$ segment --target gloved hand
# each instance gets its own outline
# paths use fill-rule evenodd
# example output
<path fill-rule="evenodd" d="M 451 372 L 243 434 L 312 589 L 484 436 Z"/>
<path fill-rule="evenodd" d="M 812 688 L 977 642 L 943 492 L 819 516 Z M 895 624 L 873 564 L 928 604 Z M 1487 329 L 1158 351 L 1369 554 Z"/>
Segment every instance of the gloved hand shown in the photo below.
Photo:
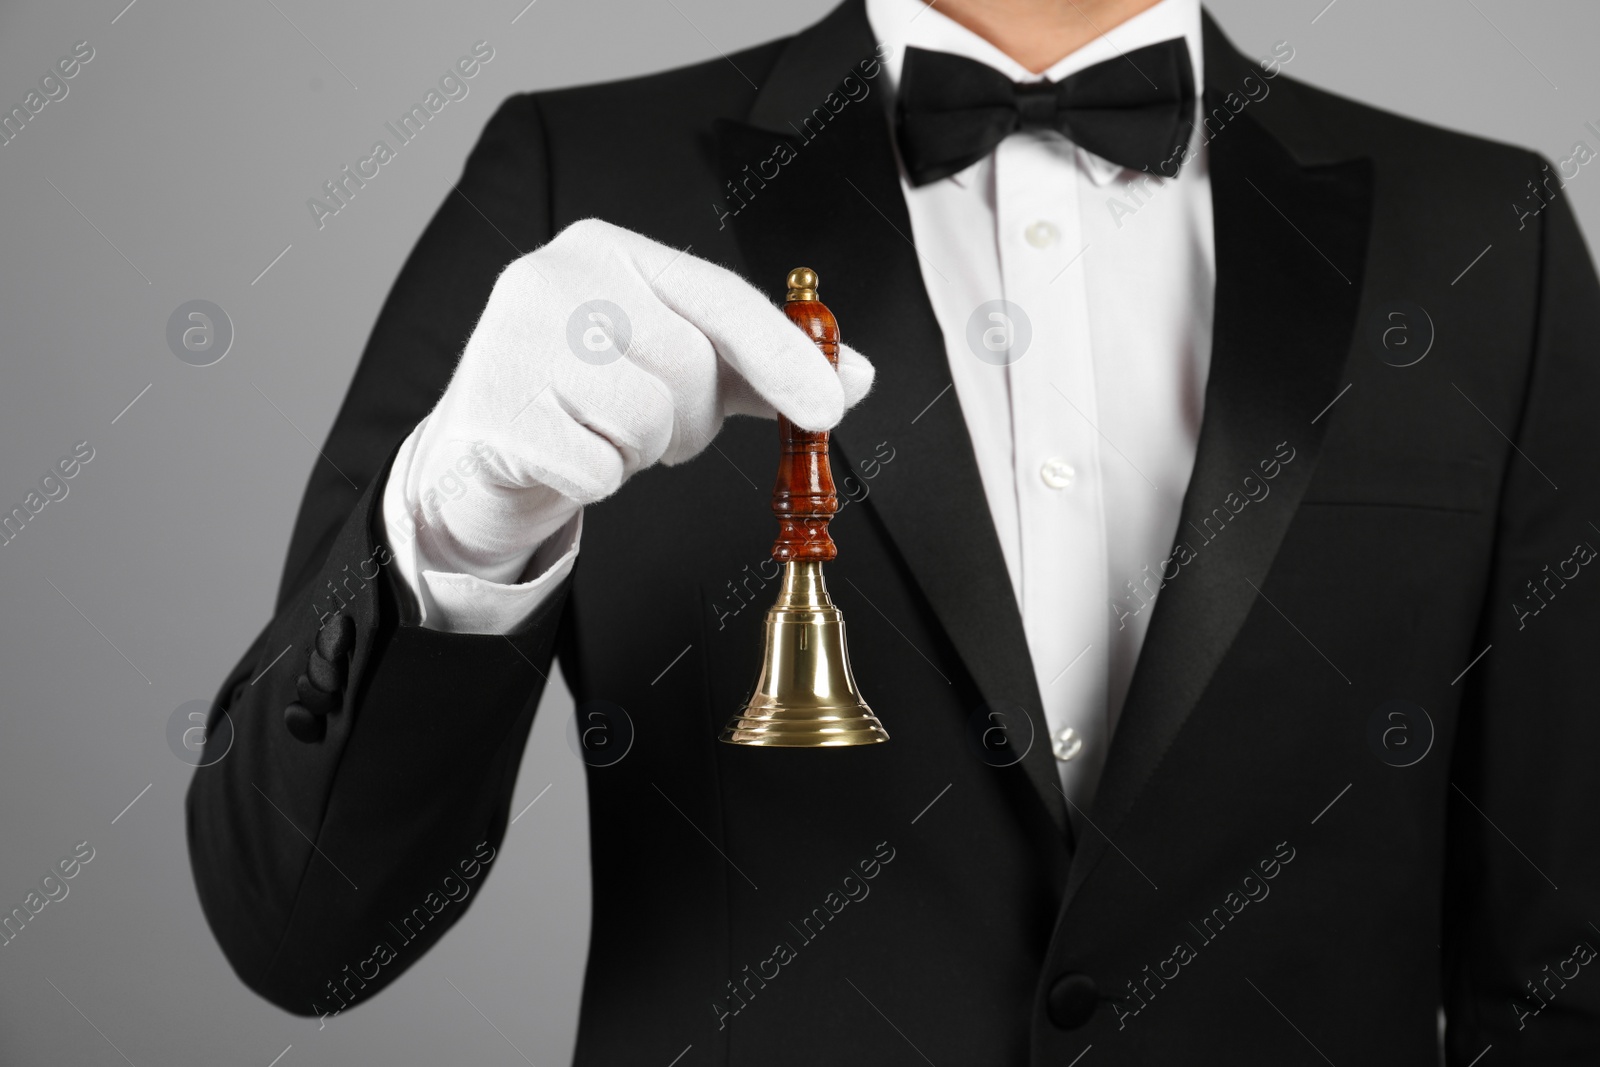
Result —
<path fill-rule="evenodd" d="M 574 223 L 541 248 L 511 263 L 500 275 L 446 392 L 402 448 L 391 473 L 384 513 L 393 538 L 398 502 L 414 525 L 418 570 L 457 572 L 495 583 L 516 583 L 537 547 L 587 505 L 614 493 L 632 474 L 655 463 L 679 464 L 702 452 L 730 413 L 773 417 L 779 411 L 805 430 L 830 430 L 870 389 L 874 370 L 862 355 L 841 344 L 837 371 L 766 296 L 726 269 L 598 219 Z"/>

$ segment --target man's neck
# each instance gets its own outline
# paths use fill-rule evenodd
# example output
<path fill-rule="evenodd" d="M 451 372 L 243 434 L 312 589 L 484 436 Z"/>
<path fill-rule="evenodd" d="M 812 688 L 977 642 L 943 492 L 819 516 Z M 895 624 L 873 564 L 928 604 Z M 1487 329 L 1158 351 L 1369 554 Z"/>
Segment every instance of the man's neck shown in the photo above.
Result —
<path fill-rule="evenodd" d="M 1160 0 L 935 0 L 938 11 L 990 42 L 1032 73 L 1042 72 L 1107 31 L 1155 5 Z"/>

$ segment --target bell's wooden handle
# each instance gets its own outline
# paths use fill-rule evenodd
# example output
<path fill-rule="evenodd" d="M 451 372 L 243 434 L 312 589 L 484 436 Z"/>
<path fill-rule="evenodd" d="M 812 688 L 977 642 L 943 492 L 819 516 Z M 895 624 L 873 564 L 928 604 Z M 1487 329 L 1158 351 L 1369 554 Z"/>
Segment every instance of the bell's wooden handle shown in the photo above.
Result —
<path fill-rule="evenodd" d="M 808 560 L 825 561 L 834 559 L 838 551 L 828 531 L 829 520 L 840 509 L 828 459 L 829 433 L 802 430 L 780 414 L 778 418 L 780 439 L 780 462 L 772 499 L 772 509 L 779 522 L 779 533 L 772 550 L 772 559 L 781 562 Z M 788 273 L 788 290 L 784 310 L 789 319 L 808 335 L 831 363 L 836 366 L 840 331 L 834 315 L 817 297 L 817 276 L 808 268 L 798 268 Z"/>

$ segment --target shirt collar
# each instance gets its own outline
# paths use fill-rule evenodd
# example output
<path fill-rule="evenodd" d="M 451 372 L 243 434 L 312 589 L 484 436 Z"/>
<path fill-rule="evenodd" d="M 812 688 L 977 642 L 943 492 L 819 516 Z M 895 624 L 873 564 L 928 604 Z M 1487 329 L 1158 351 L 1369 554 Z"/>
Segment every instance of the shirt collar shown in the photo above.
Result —
<path fill-rule="evenodd" d="M 1057 81 L 1080 70 L 1145 46 L 1177 37 L 1186 39 L 1197 87 L 1204 84 L 1200 0 L 1164 0 L 1091 40 L 1041 73 L 1035 75 L 991 43 L 920 0 L 865 0 L 867 19 L 880 46 L 887 100 L 892 101 L 899 82 L 907 46 L 949 53 L 982 62 L 1016 82 Z M 1096 185 L 1103 185 L 1123 169 L 1081 149 L 1078 156 Z M 965 171 L 951 179 L 965 179 Z"/>

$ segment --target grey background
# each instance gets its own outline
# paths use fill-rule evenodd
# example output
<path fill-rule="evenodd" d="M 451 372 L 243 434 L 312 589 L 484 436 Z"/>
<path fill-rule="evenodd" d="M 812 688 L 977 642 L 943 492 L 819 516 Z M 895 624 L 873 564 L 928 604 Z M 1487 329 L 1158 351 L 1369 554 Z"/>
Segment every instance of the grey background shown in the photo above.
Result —
<path fill-rule="evenodd" d="M 173 708 L 209 696 L 267 617 L 300 492 L 390 282 L 498 100 L 515 91 L 608 79 L 714 57 L 812 23 L 831 1 L 567 0 L 329 5 L 277 0 L 220 5 L 181 0 L 35 2 L 0 9 L 0 104 L 9 110 L 74 42 L 88 39 L 96 56 L 0 156 L 0 512 L 15 505 L 74 443 L 88 439 L 96 456 L 0 556 L 0 913 L 18 905 L 53 864 L 86 839 L 96 856 L 0 956 L 0 1061 L 9 1064 L 315 1064 L 562 1064 L 570 1055 L 589 921 L 582 768 L 563 739 L 572 702 L 559 685 L 545 699 L 517 788 L 514 824 L 475 905 L 452 934 L 381 998 L 320 1028 L 257 1000 L 234 977 L 202 922 L 186 862 L 181 801 L 191 770 L 168 750 L 164 730 Z M 1580 0 L 1518 5 L 1505 0 L 1217 0 L 1212 9 L 1245 52 L 1261 56 L 1285 38 L 1297 51 L 1288 73 L 1381 106 L 1563 157 L 1600 117 L 1600 10 Z M 480 38 L 495 59 L 320 232 L 304 204 Z M 237 336 L 225 360 L 201 369 L 179 362 L 164 342 L 168 314 L 188 299 L 210 299 L 230 313 Z M 1600 167 L 1585 167 L 1567 190 L 1589 235 L 1600 232 Z M 617 166 L 648 166 L 617 144 Z"/>

